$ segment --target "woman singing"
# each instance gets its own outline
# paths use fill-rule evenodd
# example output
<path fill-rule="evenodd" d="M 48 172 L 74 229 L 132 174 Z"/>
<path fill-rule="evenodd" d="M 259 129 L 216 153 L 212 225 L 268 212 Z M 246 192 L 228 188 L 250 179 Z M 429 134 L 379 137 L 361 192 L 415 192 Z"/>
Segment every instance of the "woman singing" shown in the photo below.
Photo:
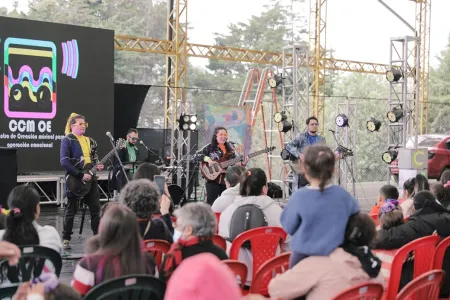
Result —
<path fill-rule="evenodd" d="M 236 153 L 232 145 L 227 141 L 228 137 L 228 133 L 225 127 L 216 127 L 213 133 L 211 143 L 207 145 L 202 149 L 202 154 L 206 156 L 202 159 L 210 165 L 216 161 L 223 161 L 235 158 L 237 154 Z M 220 174 L 215 180 L 207 180 L 206 184 L 207 200 L 208 204 L 212 205 L 214 202 L 221 194 L 226 188 L 224 180 L 224 174 Z"/>

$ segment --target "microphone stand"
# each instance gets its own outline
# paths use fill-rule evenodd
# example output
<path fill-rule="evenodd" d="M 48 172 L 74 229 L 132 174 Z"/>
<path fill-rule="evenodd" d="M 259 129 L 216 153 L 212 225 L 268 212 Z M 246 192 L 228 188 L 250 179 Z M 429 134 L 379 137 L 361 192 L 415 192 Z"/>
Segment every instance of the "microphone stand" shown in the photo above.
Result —
<path fill-rule="evenodd" d="M 353 195 L 356 199 L 356 192 L 354 186 L 356 182 L 353 172 L 353 168 L 351 168 L 347 160 L 347 158 L 354 155 L 352 150 L 340 145 L 336 137 L 336 132 L 333 130 L 328 130 L 333 133 L 332 134 L 337 145 L 337 149 L 339 153 L 341 156 L 341 158 L 339 161 L 339 172 L 342 170 L 340 169 L 341 159 L 346 163 L 347 168 L 349 171 L 352 178 L 353 188 Z M 339 185 L 341 185 L 341 178 L 340 173 L 339 173 L 338 182 Z"/>
<path fill-rule="evenodd" d="M 116 146 L 114 144 L 114 140 L 110 138 L 110 142 L 114 150 L 114 154 L 118 162 L 123 173 L 123 175 L 126 179 L 126 180 L 128 184 L 129 180 L 124 168 L 124 167 L 118 154 L 118 152 Z M 116 178 L 117 180 L 117 175 Z"/>

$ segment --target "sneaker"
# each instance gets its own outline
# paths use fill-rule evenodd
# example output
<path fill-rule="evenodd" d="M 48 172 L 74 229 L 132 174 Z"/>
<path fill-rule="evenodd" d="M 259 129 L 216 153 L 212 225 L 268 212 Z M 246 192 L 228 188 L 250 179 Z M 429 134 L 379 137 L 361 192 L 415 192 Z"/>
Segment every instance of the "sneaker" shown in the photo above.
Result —
<path fill-rule="evenodd" d="M 64 240 L 63 243 L 63 249 L 65 250 L 69 250 L 71 249 L 70 242 L 69 240 Z"/>

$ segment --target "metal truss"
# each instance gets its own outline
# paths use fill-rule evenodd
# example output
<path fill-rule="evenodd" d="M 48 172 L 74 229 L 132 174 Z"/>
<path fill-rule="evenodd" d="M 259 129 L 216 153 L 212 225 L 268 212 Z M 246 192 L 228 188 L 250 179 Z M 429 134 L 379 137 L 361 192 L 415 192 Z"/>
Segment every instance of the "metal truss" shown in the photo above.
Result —
<path fill-rule="evenodd" d="M 349 120 L 349 126 L 345 127 L 340 127 L 336 126 L 336 139 L 338 144 L 353 151 L 353 155 L 341 160 L 338 162 L 339 166 L 338 182 L 342 186 L 350 193 L 354 195 L 356 191 L 355 187 L 356 181 L 356 147 L 357 131 L 358 127 L 357 120 L 357 103 L 356 99 L 347 99 L 339 99 L 337 103 L 336 112 L 336 116 L 339 114 L 345 114 Z"/>
<path fill-rule="evenodd" d="M 396 109 L 400 109 L 403 113 L 403 117 L 394 123 L 388 122 L 388 148 L 394 148 L 405 147 L 408 140 L 410 137 L 413 144 L 413 148 L 417 148 L 418 122 L 418 103 L 417 98 L 420 82 L 418 81 L 420 71 L 419 56 L 415 55 L 420 52 L 420 45 L 416 37 L 407 36 L 398 38 L 391 38 L 390 45 L 390 62 L 391 68 L 401 69 L 402 74 L 402 78 L 396 82 L 389 82 L 389 92 L 388 105 L 389 111 Z M 391 166 L 388 166 L 387 182 L 390 182 L 391 172 Z"/>
<path fill-rule="evenodd" d="M 326 70 L 326 24 L 327 0 L 310 0 L 309 41 L 309 46 L 314 58 L 313 63 L 313 73 L 312 94 L 314 98 L 313 101 L 313 114 L 318 118 L 319 124 L 319 132 L 323 134 L 325 121 L 324 112 L 324 107 L 325 103 L 324 100 L 325 92 Z"/>

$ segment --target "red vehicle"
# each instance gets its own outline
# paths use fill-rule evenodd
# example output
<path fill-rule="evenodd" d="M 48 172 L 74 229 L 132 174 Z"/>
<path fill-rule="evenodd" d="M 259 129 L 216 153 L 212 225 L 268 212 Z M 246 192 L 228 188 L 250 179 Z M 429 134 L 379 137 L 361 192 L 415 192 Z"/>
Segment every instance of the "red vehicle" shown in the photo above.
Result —
<path fill-rule="evenodd" d="M 450 170 L 450 135 L 426 134 L 428 135 L 418 135 L 418 147 L 427 148 L 428 150 L 428 178 L 433 179 L 439 179 L 442 173 L 447 170 Z M 395 177 L 398 182 L 398 175 L 399 171 L 396 167 L 398 164 L 397 158 L 391 165 L 394 168 L 391 168 L 391 172 Z M 414 144 L 411 137 L 406 144 L 406 148 L 412 148 Z"/>

